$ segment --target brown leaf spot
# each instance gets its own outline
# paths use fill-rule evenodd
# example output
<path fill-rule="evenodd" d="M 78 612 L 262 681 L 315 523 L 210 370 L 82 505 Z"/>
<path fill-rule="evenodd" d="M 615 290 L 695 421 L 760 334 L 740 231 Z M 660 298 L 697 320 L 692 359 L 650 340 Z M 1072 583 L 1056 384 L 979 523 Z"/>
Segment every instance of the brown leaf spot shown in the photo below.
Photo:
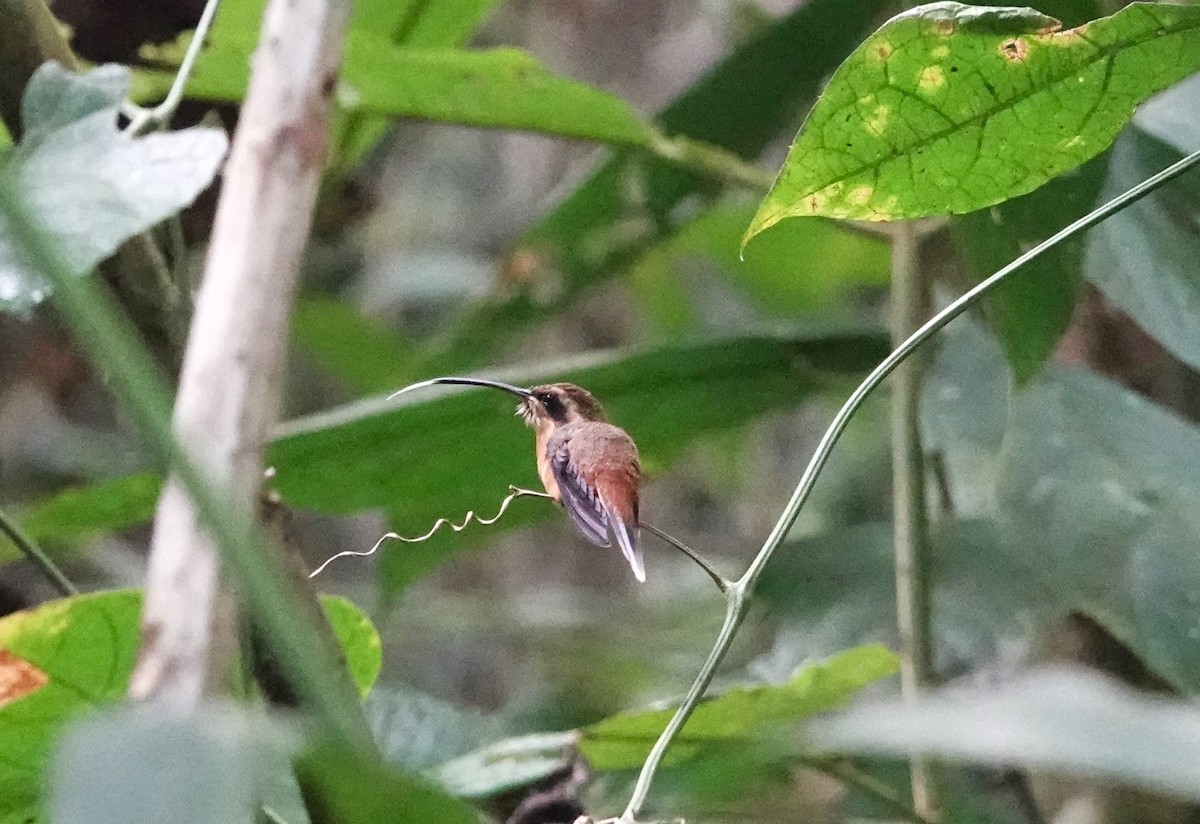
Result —
<path fill-rule="evenodd" d="M 940 36 L 947 37 L 953 35 L 956 29 L 956 22 L 952 19 L 946 18 L 938 19 L 935 25 L 935 33 Z"/>
<path fill-rule="evenodd" d="M 1000 52 L 1002 56 L 1011 61 L 1018 62 L 1024 61 L 1028 54 L 1028 45 L 1025 41 L 1015 38 L 1001 43 Z"/>
<path fill-rule="evenodd" d="M 17 657 L 7 650 L 0 649 L 0 707 L 25 696 L 45 685 L 49 680 L 45 673 L 28 662 Z"/>

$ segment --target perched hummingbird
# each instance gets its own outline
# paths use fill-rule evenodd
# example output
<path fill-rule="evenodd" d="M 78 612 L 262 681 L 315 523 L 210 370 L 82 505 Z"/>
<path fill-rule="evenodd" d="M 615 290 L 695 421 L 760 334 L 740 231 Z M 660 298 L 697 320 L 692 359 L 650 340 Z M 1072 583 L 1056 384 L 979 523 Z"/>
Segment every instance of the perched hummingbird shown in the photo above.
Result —
<path fill-rule="evenodd" d="M 645 580 L 644 562 L 639 544 L 639 488 L 642 477 L 636 445 L 625 431 L 607 422 L 602 406 L 589 392 L 571 383 L 548 384 L 526 389 L 495 381 L 468 378 L 447 377 L 428 380 L 409 388 L 434 384 L 455 384 L 493 387 L 521 397 L 517 412 L 536 433 L 536 459 L 538 473 L 547 494 L 564 507 L 574 526 L 591 542 L 600 547 L 619 546 L 639 583 Z"/>

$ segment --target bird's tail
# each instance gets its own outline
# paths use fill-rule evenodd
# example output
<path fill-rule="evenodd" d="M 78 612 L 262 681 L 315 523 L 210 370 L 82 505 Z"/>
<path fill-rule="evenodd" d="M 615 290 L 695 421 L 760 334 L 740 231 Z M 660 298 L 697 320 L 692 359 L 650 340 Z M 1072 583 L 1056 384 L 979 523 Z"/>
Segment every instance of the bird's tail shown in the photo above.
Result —
<path fill-rule="evenodd" d="M 619 547 L 638 581 L 645 582 L 646 576 L 643 558 L 640 546 L 640 531 L 636 524 L 632 525 L 628 524 L 612 509 L 605 504 L 606 515 L 612 542 Z"/>

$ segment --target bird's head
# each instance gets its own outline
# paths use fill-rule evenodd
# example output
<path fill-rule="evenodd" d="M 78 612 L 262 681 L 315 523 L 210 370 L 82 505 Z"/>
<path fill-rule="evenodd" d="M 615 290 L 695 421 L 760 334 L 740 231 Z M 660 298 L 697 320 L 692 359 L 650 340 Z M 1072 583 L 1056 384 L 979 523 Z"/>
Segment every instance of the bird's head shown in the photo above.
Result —
<path fill-rule="evenodd" d="M 575 384 L 567 383 L 546 384 L 527 389 L 498 381 L 460 377 L 439 377 L 413 384 L 393 394 L 389 398 L 422 387 L 438 384 L 481 386 L 498 389 L 520 397 L 517 412 L 529 426 L 542 430 L 580 421 L 607 421 L 602 407 L 593 395 Z"/>
<path fill-rule="evenodd" d="M 601 405 L 591 393 L 572 383 L 556 383 L 533 387 L 517 407 L 517 413 L 523 417 L 528 425 L 536 428 L 553 427 L 581 421 L 605 421 L 606 417 Z"/>

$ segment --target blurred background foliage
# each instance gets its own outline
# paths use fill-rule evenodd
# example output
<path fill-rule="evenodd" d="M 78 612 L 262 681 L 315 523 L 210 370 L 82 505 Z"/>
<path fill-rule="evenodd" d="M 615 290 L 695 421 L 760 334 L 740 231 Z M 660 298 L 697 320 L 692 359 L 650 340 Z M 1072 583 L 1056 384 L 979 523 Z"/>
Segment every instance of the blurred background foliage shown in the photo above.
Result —
<path fill-rule="evenodd" d="M 361 2 L 355 4 L 334 139 L 293 328 L 285 422 L 269 451 L 273 486 L 294 510 L 293 542 L 313 566 L 338 551 L 368 549 L 385 530 L 420 535 L 438 518 L 493 512 L 511 484 L 536 487 L 531 438 L 502 396 L 436 389 L 388 403 L 383 396 L 409 381 L 446 373 L 487 373 L 523 385 L 566 378 L 591 389 L 638 442 L 649 477 L 642 517 L 685 541 L 730 575 L 744 568 L 778 514 L 829 417 L 857 379 L 887 353 L 888 238 L 874 229 L 816 219 L 784 221 L 738 252 L 771 173 L 759 188 L 664 159 L 663 136 L 685 135 L 772 170 L 780 165 L 803 117 L 840 61 L 903 4 L 874 0 L 666 0 Z M 1139 688 L 1190 696 L 1200 689 L 1200 574 L 1195 511 L 1200 305 L 1196 298 L 1197 180 L 1192 175 L 1039 261 L 939 338 L 925 377 L 921 422 L 932 496 L 936 672 L 946 683 L 1006 681 L 1034 663 L 1082 663 Z M 317 582 L 370 612 L 380 632 L 383 671 L 368 704 L 388 757 L 507 818 L 518 805 L 510 793 L 549 777 L 596 809 L 620 806 L 662 713 L 613 714 L 679 695 L 701 663 L 721 622 L 721 599 L 691 562 L 647 537 L 649 582 L 639 588 L 615 556 L 586 545 L 545 501 L 519 501 L 500 523 L 335 563 Z M 778 686 L 782 710 L 733 690 L 708 706 L 719 720 L 704 743 L 682 741 L 653 795 L 654 808 L 702 820 L 893 818 L 908 788 L 903 764 L 886 758 L 818 758 L 796 741 L 791 724 L 862 689 L 892 693 L 894 661 L 873 643 L 896 648 L 886 398 L 877 398 L 855 419 L 783 550 L 767 570 L 756 606 L 718 680 L 721 689 Z M 138 586 L 159 480 L 137 440 L 49 308 L 0 315 L 0 504 L 90 589 Z M 1200 144 L 1200 87 L 1193 76 L 1145 106 L 1109 151 L 1029 194 L 934 227 L 919 259 L 935 303 L 945 301 L 1063 225 Z M 1001 769 L 946 771 L 946 821 L 1189 821 L 1194 809 L 1104 783 Z M 60 0 L 52 4 L 84 60 L 132 65 L 134 98 L 152 101 L 166 89 L 202 3 Z M 263 2 L 225 0 L 176 124 L 236 123 Z M 10 612 L 54 595 L 8 544 L 0 544 L 0 605 Z M 194 279 L 203 258 L 214 198 L 208 192 L 183 214 L 175 270 Z M 1118 10 L 1110 0 L 1043 0 L 1038 9 L 1072 26 Z M 180 354 L 145 303 L 126 304 L 167 365 Z M 1096 818 L 1069 818 L 1081 800 L 1103 798 Z"/>

